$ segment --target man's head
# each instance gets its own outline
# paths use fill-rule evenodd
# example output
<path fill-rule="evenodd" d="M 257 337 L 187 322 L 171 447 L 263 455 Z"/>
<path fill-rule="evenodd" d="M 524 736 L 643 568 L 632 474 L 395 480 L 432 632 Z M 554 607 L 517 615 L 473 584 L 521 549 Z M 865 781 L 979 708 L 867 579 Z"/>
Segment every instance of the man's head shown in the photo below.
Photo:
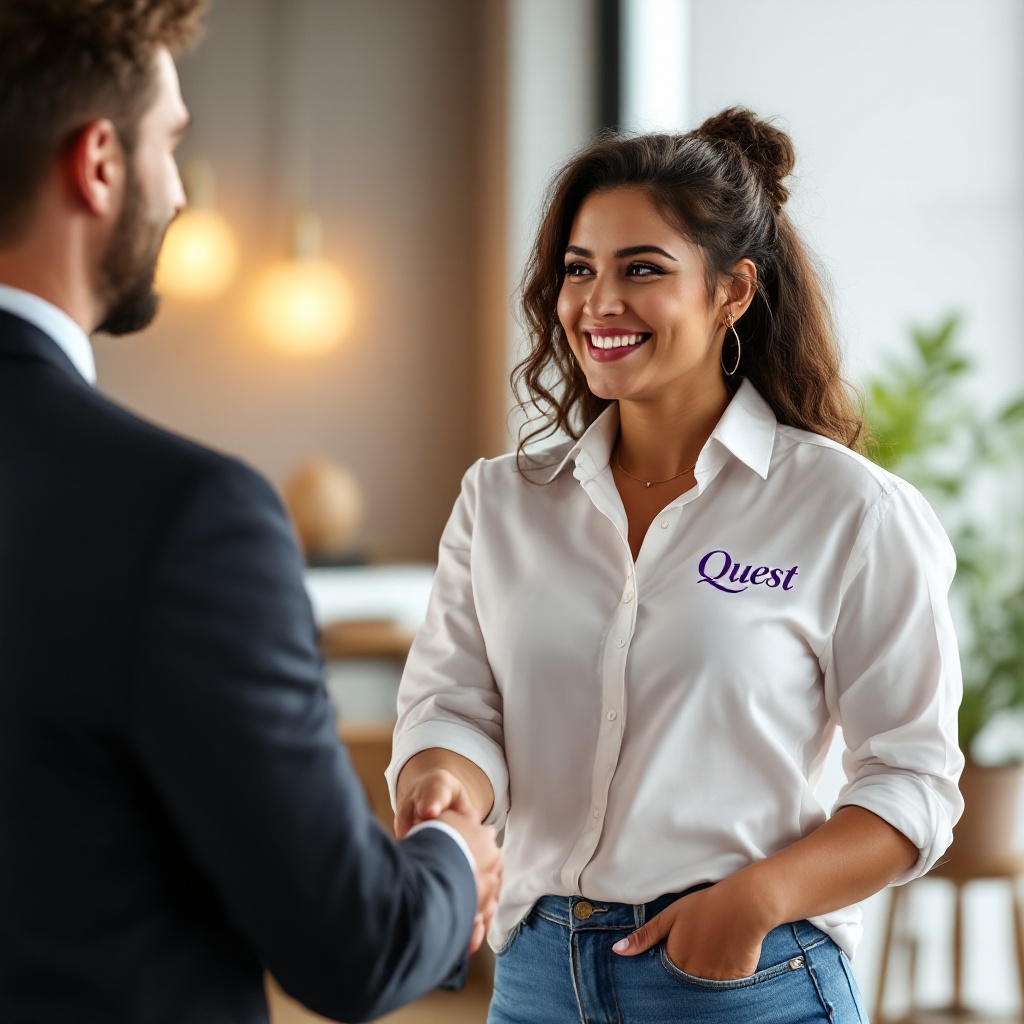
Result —
<path fill-rule="evenodd" d="M 53 224 L 66 230 L 81 261 L 92 303 L 92 326 L 122 334 L 146 326 L 157 310 L 152 284 L 159 248 L 168 225 L 185 203 L 173 153 L 187 122 L 172 55 L 194 41 L 205 0 L 1 0 L 0 5 L 0 154 L 0 250 L 16 248 L 45 222 L 54 238 Z"/>

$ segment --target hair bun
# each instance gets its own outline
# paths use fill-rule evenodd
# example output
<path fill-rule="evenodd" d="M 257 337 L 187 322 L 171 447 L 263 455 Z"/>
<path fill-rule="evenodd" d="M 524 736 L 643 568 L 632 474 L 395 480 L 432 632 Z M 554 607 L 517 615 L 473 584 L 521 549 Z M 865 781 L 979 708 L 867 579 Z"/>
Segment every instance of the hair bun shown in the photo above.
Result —
<path fill-rule="evenodd" d="M 789 190 L 781 183 L 791 172 L 795 163 L 795 151 L 789 135 L 760 118 L 747 108 L 731 107 L 705 120 L 694 134 L 713 142 L 723 142 L 736 148 L 758 176 L 774 208 L 778 211 L 789 197 Z"/>

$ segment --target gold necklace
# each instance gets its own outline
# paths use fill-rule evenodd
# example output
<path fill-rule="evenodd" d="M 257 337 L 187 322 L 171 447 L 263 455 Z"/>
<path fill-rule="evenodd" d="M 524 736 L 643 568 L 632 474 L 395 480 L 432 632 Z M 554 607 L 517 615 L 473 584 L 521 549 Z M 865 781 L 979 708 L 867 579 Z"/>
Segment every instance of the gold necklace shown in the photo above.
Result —
<path fill-rule="evenodd" d="M 626 471 L 622 465 L 619 453 L 616 450 L 616 463 L 619 469 L 623 474 L 632 479 L 645 484 L 648 489 L 653 485 L 658 485 L 670 482 L 683 476 L 695 469 L 696 463 L 692 466 L 670 477 L 663 480 L 653 481 L 646 481 Z"/>

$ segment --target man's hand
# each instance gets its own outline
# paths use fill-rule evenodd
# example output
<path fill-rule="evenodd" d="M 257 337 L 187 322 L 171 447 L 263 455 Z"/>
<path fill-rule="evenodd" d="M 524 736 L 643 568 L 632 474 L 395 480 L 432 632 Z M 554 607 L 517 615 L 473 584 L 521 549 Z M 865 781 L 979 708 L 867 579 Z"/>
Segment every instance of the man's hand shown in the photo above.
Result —
<path fill-rule="evenodd" d="M 503 872 L 503 856 L 496 842 L 495 829 L 480 824 L 474 811 L 462 812 L 449 808 L 431 816 L 458 830 L 463 837 L 473 854 L 478 898 L 478 907 L 468 951 L 473 954 L 482 944 L 496 911 Z"/>
<path fill-rule="evenodd" d="M 755 901 L 748 899 L 742 886 L 729 884 L 730 878 L 718 884 L 679 899 L 636 931 L 613 946 L 615 952 L 628 956 L 642 953 L 664 939 L 669 961 L 683 972 L 709 980 L 732 980 L 747 977 L 756 972 L 763 940 L 773 926 L 758 913 Z"/>

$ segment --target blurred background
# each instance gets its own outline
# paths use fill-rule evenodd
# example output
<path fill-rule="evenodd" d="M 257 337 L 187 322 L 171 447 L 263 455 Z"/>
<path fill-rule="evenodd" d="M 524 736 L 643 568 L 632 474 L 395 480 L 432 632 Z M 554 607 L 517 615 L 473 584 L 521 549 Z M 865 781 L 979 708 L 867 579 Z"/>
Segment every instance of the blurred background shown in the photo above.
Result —
<path fill-rule="evenodd" d="M 831 279 L 850 381 L 866 390 L 891 457 L 937 484 L 935 501 L 950 530 L 1001 537 L 1004 547 L 982 553 L 1004 567 L 998 581 L 958 599 L 966 630 L 978 632 L 977 594 L 1014 595 L 1006 568 L 1019 567 L 1024 482 L 1010 442 L 995 453 L 985 440 L 1014 428 L 1013 404 L 1024 390 L 1024 4 L 1019 0 L 376 0 L 213 0 L 207 40 L 179 69 L 194 123 L 180 153 L 194 212 L 173 227 L 162 267 L 164 313 L 141 339 L 99 339 L 96 351 L 102 389 L 150 418 L 255 464 L 286 494 L 310 557 L 310 590 L 326 636 L 331 689 L 353 731 L 389 717 L 407 636 L 421 616 L 438 539 L 466 468 L 474 459 L 510 450 L 517 423 L 507 378 L 521 341 L 512 301 L 550 177 L 564 159 L 603 128 L 686 130 L 728 104 L 746 105 L 790 130 L 799 154 L 790 208 Z M 1012 850 L 996 877 L 914 882 L 885 951 L 889 893 L 867 902 L 865 941 L 854 968 L 872 1005 L 883 960 L 889 961 L 887 1015 L 954 1002 L 1020 1019 L 1024 951 L 1014 948 L 1016 863 Z M 992 763 L 1020 760 L 1020 695 L 1008 684 L 990 745 Z M 402 1020 L 483 1020 L 486 993 L 412 1010 Z M 955 892 L 963 891 L 963 970 L 954 992 Z M 843 780 L 835 757 L 821 786 L 826 805 Z M 277 1020 L 303 1019 L 279 999 Z"/>

